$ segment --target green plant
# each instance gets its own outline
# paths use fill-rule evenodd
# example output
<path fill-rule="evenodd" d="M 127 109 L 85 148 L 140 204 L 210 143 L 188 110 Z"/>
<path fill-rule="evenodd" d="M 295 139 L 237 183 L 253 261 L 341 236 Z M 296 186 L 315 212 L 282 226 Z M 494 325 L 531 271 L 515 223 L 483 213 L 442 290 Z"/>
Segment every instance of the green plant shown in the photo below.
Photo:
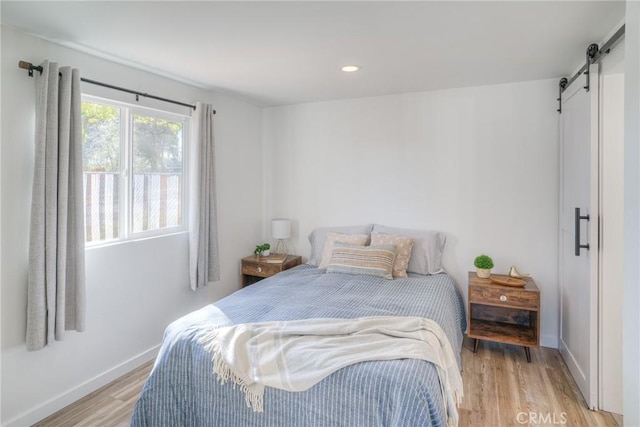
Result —
<path fill-rule="evenodd" d="M 494 266 L 493 260 L 488 256 L 483 254 L 475 258 L 474 262 L 474 266 L 477 268 L 482 269 L 486 269 L 491 270 Z"/>
<path fill-rule="evenodd" d="M 261 245 L 257 245 L 254 251 L 254 255 L 257 256 L 270 249 L 270 245 L 269 243 L 265 243 Z"/>

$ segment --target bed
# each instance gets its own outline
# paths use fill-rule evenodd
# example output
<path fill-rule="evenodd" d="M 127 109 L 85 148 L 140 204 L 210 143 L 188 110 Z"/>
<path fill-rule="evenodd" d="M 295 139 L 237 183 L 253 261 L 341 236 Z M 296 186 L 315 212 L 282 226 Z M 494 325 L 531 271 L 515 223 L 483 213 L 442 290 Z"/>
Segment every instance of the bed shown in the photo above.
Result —
<path fill-rule="evenodd" d="M 418 316 L 435 320 L 442 328 L 453 348 L 459 367 L 463 332 L 466 326 L 464 304 L 453 280 L 446 274 L 421 275 L 409 273 L 407 278 L 387 280 L 365 275 L 333 273 L 308 265 L 302 265 L 245 288 L 213 304 L 184 316 L 167 327 L 160 352 L 135 408 L 132 420 L 132 426 L 431 426 L 447 425 L 442 393 L 435 367 L 429 362 L 414 359 L 362 362 L 339 370 L 304 392 L 290 392 L 268 387 L 264 395 L 264 412 L 254 412 L 246 404 L 242 391 L 231 384 L 221 384 L 212 372 L 212 358 L 199 341 L 203 331 L 210 330 L 212 325 L 225 326 L 243 323 L 320 318 L 355 318 L 369 316 Z"/>

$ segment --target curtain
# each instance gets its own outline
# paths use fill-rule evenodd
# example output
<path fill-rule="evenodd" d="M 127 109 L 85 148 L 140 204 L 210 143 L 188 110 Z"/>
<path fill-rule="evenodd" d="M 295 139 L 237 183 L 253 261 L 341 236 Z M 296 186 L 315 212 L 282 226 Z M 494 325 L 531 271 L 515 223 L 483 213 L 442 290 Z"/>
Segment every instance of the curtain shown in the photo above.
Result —
<path fill-rule="evenodd" d="M 206 286 L 209 282 L 218 281 L 220 277 L 219 262 L 216 199 L 215 170 L 215 152 L 213 128 L 213 106 L 198 102 L 192 116 L 192 135 L 190 171 L 189 214 L 189 250 L 190 272 L 190 285 L 193 290 Z"/>
<path fill-rule="evenodd" d="M 29 351 L 41 349 L 55 340 L 61 340 L 65 330 L 83 331 L 85 327 L 85 279 L 82 154 L 80 79 L 78 70 L 45 61 L 41 75 L 36 74 L 36 108 L 34 177 L 32 195 L 29 253 L 27 323 L 26 344 Z"/>

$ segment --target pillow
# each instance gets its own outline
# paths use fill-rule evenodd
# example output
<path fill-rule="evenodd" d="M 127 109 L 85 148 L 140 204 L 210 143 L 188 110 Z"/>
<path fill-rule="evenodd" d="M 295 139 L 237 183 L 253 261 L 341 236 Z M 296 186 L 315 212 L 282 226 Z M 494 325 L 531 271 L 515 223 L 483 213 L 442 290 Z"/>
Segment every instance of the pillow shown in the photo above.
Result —
<path fill-rule="evenodd" d="M 327 236 L 325 241 L 323 253 L 318 268 L 324 269 L 327 268 L 330 262 L 335 243 L 340 242 L 355 245 L 365 245 L 369 239 L 369 236 L 365 234 L 359 234 L 355 235 L 343 234 L 332 232 L 327 232 Z"/>
<path fill-rule="evenodd" d="M 323 250 L 326 239 L 326 233 L 330 231 L 345 234 L 361 234 L 370 235 L 372 227 L 372 223 L 367 225 L 340 227 L 335 227 L 317 228 L 310 234 L 308 238 L 311 245 L 310 256 L 307 264 L 318 267 L 322 259 Z"/>
<path fill-rule="evenodd" d="M 414 243 L 414 241 L 411 237 L 374 232 L 371 235 L 371 245 L 393 245 L 397 247 L 396 256 L 393 267 L 393 278 L 404 278 L 408 277 L 406 272 Z"/>
<path fill-rule="evenodd" d="M 364 274 L 391 280 L 394 260 L 396 255 L 396 247 L 392 245 L 364 246 L 351 245 L 340 242 L 336 242 L 334 247 L 329 265 L 326 273 Z"/>
<path fill-rule="evenodd" d="M 437 231 L 415 230 L 390 227 L 375 224 L 373 228 L 373 232 L 406 236 L 414 239 L 414 244 L 407 268 L 407 272 L 412 273 L 416 273 L 425 275 L 442 273 L 444 271 L 442 267 L 442 257 L 444 246 L 446 239 L 446 235 Z"/>

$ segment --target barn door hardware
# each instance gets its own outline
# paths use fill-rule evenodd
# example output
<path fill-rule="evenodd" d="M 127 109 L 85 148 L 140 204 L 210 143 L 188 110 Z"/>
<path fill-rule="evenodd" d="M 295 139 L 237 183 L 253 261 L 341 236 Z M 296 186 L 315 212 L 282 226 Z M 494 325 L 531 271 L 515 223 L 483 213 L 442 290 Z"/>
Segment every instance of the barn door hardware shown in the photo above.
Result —
<path fill-rule="evenodd" d="M 559 84 L 559 97 L 557 98 L 558 104 L 559 102 L 557 112 L 560 113 L 562 112 L 562 94 L 566 87 L 568 83 L 568 79 L 564 77 L 560 79 Z"/>
<path fill-rule="evenodd" d="M 595 44 L 590 44 L 586 50 L 586 68 L 584 72 L 586 79 L 586 84 L 584 88 L 588 93 L 590 89 L 590 76 L 589 69 L 591 64 L 594 63 L 596 57 L 599 53 L 599 45 Z"/>
<path fill-rule="evenodd" d="M 581 220 L 585 220 L 589 221 L 591 216 L 587 215 L 581 215 L 580 208 L 576 207 L 575 210 L 575 256 L 580 256 L 580 250 L 585 249 L 589 250 L 590 247 L 588 243 L 586 244 L 580 244 L 581 235 L 580 228 L 581 230 L 580 223 Z"/>
<path fill-rule="evenodd" d="M 564 86 L 561 86 L 561 92 L 570 85 L 577 79 L 584 74 L 586 75 L 586 85 L 584 87 L 588 92 L 590 88 L 589 75 L 589 65 L 600 62 L 600 59 L 610 52 L 613 47 L 621 40 L 625 33 L 625 25 L 623 24 L 607 41 L 602 44 L 602 48 L 600 49 L 597 44 L 593 44 L 589 45 L 586 51 L 586 64 L 581 67 L 567 82 Z M 561 113 L 561 103 L 558 112 Z"/>

